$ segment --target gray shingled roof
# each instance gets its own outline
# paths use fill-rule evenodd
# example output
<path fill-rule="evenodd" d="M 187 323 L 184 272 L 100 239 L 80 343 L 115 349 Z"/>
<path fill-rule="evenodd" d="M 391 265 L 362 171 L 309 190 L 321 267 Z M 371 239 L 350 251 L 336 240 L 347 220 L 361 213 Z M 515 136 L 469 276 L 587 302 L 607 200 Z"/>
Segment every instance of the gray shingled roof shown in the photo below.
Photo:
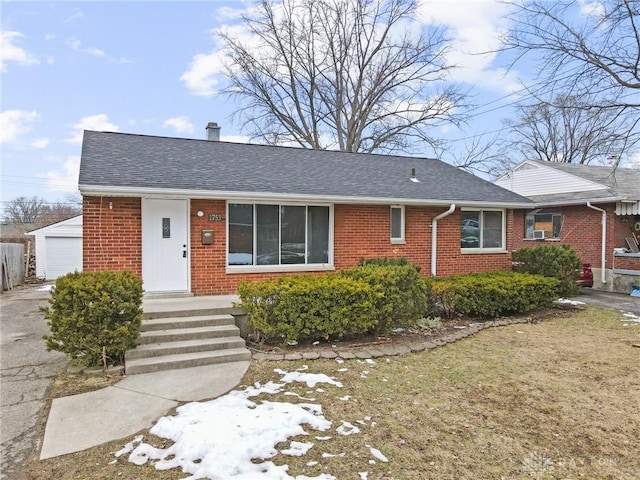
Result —
<path fill-rule="evenodd" d="M 105 132 L 84 131 L 79 183 L 82 192 L 112 191 L 147 192 L 151 190 L 207 193 L 232 192 L 250 195 L 317 196 L 333 199 L 346 197 L 356 199 L 371 198 L 444 202 L 499 204 L 503 205 L 531 203 L 527 199 L 437 159 L 347 153 L 343 152 L 222 142 Z M 414 167 L 419 183 L 410 181 L 411 172 Z"/>
<path fill-rule="evenodd" d="M 614 170 L 612 166 L 599 166 L 553 162 L 537 162 L 545 166 L 606 186 L 607 190 L 564 193 L 561 194 L 530 196 L 532 200 L 539 202 L 551 201 L 559 199 L 568 200 L 585 200 L 603 198 L 620 198 L 626 200 L 640 201 L 640 170 L 619 167 Z"/>

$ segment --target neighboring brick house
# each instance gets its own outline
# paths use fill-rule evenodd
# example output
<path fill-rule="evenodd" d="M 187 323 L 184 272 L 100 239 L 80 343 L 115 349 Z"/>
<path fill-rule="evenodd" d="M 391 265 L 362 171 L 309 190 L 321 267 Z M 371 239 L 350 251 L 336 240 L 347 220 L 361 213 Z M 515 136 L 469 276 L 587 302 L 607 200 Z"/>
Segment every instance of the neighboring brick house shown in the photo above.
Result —
<path fill-rule="evenodd" d="M 584 262 L 592 265 L 594 273 L 594 288 L 629 293 L 632 285 L 640 285 L 640 255 L 636 245 L 640 237 L 640 170 L 634 169 L 535 161 L 524 161 L 496 180 L 496 184 L 520 194 L 535 202 L 535 207 L 528 211 L 520 211 L 515 214 L 513 245 L 514 249 L 533 245 L 537 242 L 569 244 L 573 246 Z"/>
<path fill-rule="evenodd" d="M 233 293 L 240 281 L 286 274 L 333 271 L 356 265 L 361 258 L 404 257 L 420 266 L 424 274 L 444 275 L 510 268 L 514 209 L 529 208 L 531 201 L 438 160 L 220 142 L 217 124 L 208 125 L 208 140 L 199 140 L 85 131 L 78 186 L 83 196 L 83 265 L 84 271 L 129 269 L 142 278 L 147 293 L 189 292 L 198 295 Z"/>

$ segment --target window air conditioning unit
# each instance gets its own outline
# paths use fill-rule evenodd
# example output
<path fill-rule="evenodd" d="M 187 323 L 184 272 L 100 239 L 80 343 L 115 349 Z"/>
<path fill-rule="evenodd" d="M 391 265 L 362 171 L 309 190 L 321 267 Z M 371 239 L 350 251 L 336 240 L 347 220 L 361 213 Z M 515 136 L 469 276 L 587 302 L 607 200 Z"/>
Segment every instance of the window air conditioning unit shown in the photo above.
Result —
<path fill-rule="evenodd" d="M 536 239 L 545 239 L 546 237 L 546 230 L 534 230 L 533 233 L 533 238 Z"/>

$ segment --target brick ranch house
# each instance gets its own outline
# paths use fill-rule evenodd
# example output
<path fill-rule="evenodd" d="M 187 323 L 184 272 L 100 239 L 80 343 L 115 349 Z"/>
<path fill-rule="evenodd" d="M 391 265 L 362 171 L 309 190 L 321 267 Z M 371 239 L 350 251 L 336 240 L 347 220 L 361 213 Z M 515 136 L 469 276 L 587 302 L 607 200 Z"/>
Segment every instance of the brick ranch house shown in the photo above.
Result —
<path fill-rule="evenodd" d="M 207 129 L 208 140 L 200 140 L 90 131 L 84 133 L 79 180 L 79 188 L 83 196 L 83 270 L 88 271 L 129 269 L 142 278 L 146 293 L 189 293 L 200 295 L 234 293 L 239 282 L 286 274 L 333 271 L 356 265 L 361 258 L 404 257 L 422 267 L 423 274 L 444 275 L 510 268 L 514 222 L 518 209 L 531 208 L 532 201 L 438 160 L 219 142 L 219 126 L 210 123 Z"/>
<path fill-rule="evenodd" d="M 496 184 L 520 194 L 535 202 L 535 209 L 515 212 L 513 246 L 514 250 L 540 242 L 569 244 L 577 251 L 583 261 L 592 265 L 594 273 L 594 288 L 629 293 L 633 285 L 640 285 L 640 254 L 637 246 L 640 239 L 640 170 L 634 169 L 535 161 L 524 161 L 496 180 Z"/>

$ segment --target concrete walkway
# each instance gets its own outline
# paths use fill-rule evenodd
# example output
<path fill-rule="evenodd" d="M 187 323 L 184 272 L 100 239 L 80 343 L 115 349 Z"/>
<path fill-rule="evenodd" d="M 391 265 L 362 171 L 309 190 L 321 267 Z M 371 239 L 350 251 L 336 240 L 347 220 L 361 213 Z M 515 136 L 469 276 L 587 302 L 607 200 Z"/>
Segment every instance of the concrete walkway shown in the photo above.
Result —
<path fill-rule="evenodd" d="M 130 436 L 142 430 L 150 428 L 155 421 L 183 402 L 209 400 L 224 394 L 236 387 L 249 366 L 249 362 L 245 361 L 134 375 L 127 377 L 114 385 L 100 390 L 77 395 L 54 399 L 50 411 L 41 452 L 40 459 L 45 459 L 84 450 L 111 441 Z"/>

